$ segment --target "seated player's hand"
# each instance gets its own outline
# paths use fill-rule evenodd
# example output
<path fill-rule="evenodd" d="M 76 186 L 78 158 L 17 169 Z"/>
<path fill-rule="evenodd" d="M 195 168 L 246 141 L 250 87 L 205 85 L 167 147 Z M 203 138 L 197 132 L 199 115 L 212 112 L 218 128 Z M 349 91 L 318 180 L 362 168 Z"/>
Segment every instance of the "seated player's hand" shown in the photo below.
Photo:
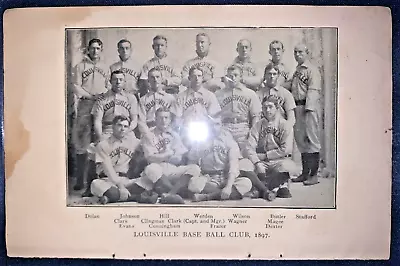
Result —
<path fill-rule="evenodd" d="M 126 201 L 131 195 L 130 193 L 126 188 L 121 186 L 119 189 L 120 195 L 120 200 L 122 201 Z"/>
<path fill-rule="evenodd" d="M 222 189 L 221 194 L 221 198 L 222 200 L 226 200 L 229 199 L 230 196 L 232 192 L 232 186 L 226 186 L 226 187 Z"/>

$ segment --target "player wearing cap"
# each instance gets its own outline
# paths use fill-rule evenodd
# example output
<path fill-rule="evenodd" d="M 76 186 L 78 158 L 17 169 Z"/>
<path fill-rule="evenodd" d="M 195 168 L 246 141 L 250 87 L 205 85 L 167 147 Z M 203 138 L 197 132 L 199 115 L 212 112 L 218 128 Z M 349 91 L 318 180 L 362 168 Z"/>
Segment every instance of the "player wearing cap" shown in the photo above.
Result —
<path fill-rule="evenodd" d="M 282 42 L 278 40 L 273 40 L 269 45 L 269 53 L 272 57 L 270 61 L 267 65 L 267 67 L 272 65 L 273 66 L 278 68 L 279 69 L 279 73 L 278 84 L 282 86 L 287 89 L 290 89 L 291 85 L 290 74 L 286 67 L 284 63 L 282 63 L 282 57 L 285 50 Z"/>
<path fill-rule="evenodd" d="M 189 162 L 200 165 L 202 175 L 198 177 L 194 177 L 189 181 L 188 189 L 193 195 L 193 201 L 222 200 L 235 200 L 242 199 L 244 194 L 250 191 L 252 184 L 248 178 L 243 177 L 239 177 L 239 163 L 240 151 L 238 146 L 230 133 L 222 128 L 222 124 L 220 118 L 210 119 L 211 132 L 206 140 L 193 145 L 188 155 Z"/>
<path fill-rule="evenodd" d="M 128 200 L 133 194 L 126 189 L 138 180 L 127 178 L 130 162 L 136 150 L 141 142 L 132 135 L 128 136 L 127 134 L 130 130 L 130 122 L 128 118 L 120 115 L 114 117 L 112 126 L 113 132 L 109 137 L 99 142 L 96 148 L 96 162 L 98 165 L 97 170 L 98 178 L 92 181 L 90 188 L 93 195 L 99 197 L 102 204 Z"/>
<path fill-rule="evenodd" d="M 179 86 L 181 83 L 181 75 L 180 71 L 176 68 L 174 63 L 171 61 L 167 55 L 167 37 L 160 35 L 158 35 L 153 38 L 153 42 L 152 47 L 154 51 L 154 57 L 152 58 L 143 65 L 139 82 L 142 91 L 147 92 L 149 88 L 148 79 L 148 74 L 150 69 L 154 68 L 161 71 L 162 79 L 162 83 L 166 92 L 172 94 L 177 94 L 179 91 Z"/>
<path fill-rule="evenodd" d="M 278 197 L 287 198 L 291 197 L 287 183 L 290 178 L 289 173 L 296 172 L 296 166 L 291 157 L 293 138 L 293 132 L 292 125 L 287 122 L 281 115 L 279 111 L 280 106 L 277 98 L 271 94 L 263 99 L 262 105 L 263 109 L 263 118 L 259 121 L 251 128 L 245 153 L 247 158 L 255 165 L 258 176 L 253 172 L 247 172 L 245 175 L 251 179 L 254 186 L 260 191 L 264 198 L 270 200 L 274 199 L 275 195 Z M 274 193 L 272 196 L 271 191 Z"/>
<path fill-rule="evenodd" d="M 213 93 L 203 87 L 203 69 L 199 67 L 192 67 L 189 71 L 189 78 L 190 84 L 188 89 L 178 94 L 177 100 L 179 113 L 178 115 L 181 121 L 182 127 L 182 137 L 184 142 L 187 147 L 190 147 L 188 140 L 187 131 L 186 131 L 190 122 L 194 121 L 199 122 L 208 120 L 208 116 L 212 117 L 219 113 L 221 110 L 220 106 L 216 97 Z"/>
<path fill-rule="evenodd" d="M 88 48 L 88 53 L 84 57 L 82 61 L 74 67 L 72 75 L 73 83 L 73 89 L 77 102 L 77 115 L 74 122 L 72 138 L 77 155 L 76 159 L 77 175 L 77 182 L 73 190 L 79 190 L 83 188 L 87 163 L 87 150 L 92 140 L 92 134 L 93 122 L 91 114 L 91 111 L 95 102 L 99 95 L 107 91 L 106 86 L 107 75 L 108 69 L 101 59 L 101 54 L 103 47 L 102 41 L 98 39 L 93 39 L 89 41 Z"/>
<path fill-rule="evenodd" d="M 261 111 L 261 103 L 255 92 L 249 89 L 239 81 L 242 79 L 242 70 L 240 66 L 236 65 L 233 65 L 228 68 L 225 80 L 226 87 L 216 92 L 216 96 L 221 108 L 220 114 L 224 128 L 230 132 L 242 151 L 246 145 L 248 134 L 250 127 L 256 123 L 260 119 Z"/>
<path fill-rule="evenodd" d="M 321 77 L 318 69 L 309 62 L 308 58 L 309 50 L 304 44 L 299 44 L 294 49 L 294 57 L 298 64 L 295 72 L 293 76 L 291 90 L 297 107 L 295 111 L 296 121 L 294 128 L 294 134 L 298 148 L 301 153 L 303 170 L 301 175 L 297 178 L 292 182 L 303 182 L 304 185 L 314 185 L 319 183 L 317 175 L 319 164 L 319 159 L 321 146 L 319 138 L 319 105 L 321 86 Z"/>
<path fill-rule="evenodd" d="M 182 157 L 187 153 L 187 149 L 183 144 L 178 134 L 170 128 L 171 122 L 171 113 L 168 108 L 161 107 L 156 112 L 156 126 L 151 133 L 143 137 L 142 142 L 145 157 L 149 164 L 145 169 L 145 174 L 141 176 L 147 180 L 143 183 L 148 191 L 154 188 L 155 192 L 162 195 L 161 202 L 165 199 L 172 195 L 176 196 L 176 203 L 183 203 L 182 197 L 180 200 L 176 193 L 185 188 L 192 177 L 196 177 L 200 174 L 200 170 L 198 166 L 193 164 L 182 165 Z"/>
<path fill-rule="evenodd" d="M 133 59 L 131 55 L 132 53 L 132 45 L 130 41 L 126 39 L 121 39 L 117 44 L 118 52 L 120 60 L 111 65 L 110 68 L 109 73 L 111 73 L 117 70 L 122 71 L 125 75 L 125 79 L 124 90 L 127 92 L 138 96 L 139 90 L 138 86 L 138 82 L 140 75 L 141 70 L 139 66 Z M 111 83 L 107 85 L 111 88 Z M 111 74 L 109 75 L 111 79 Z"/>
<path fill-rule="evenodd" d="M 156 68 L 149 69 L 148 78 L 148 82 L 150 86 L 150 90 L 147 94 L 140 98 L 139 118 L 140 122 L 139 125 L 141 133 L 144 134 L 155 127 L 156 123 L 156 111 L 162 107 L 170 109 L 172 113 L 176 115 L 178 111 L 177 110 L 176 101 L 174 96 L 165 92 L 164 90 L 164 86 L 162 83 L 162 76 L 161 71 Z"/>
<path fill-rule="evenodd" d="M 289 91 L 278 84 L 278 80 L 280 76 L 279 67 L 271 64 L 266 66 L 264 73 L 264 77 L 262 85 L 260 87 L 259 91 L 256 92 L 261 102 L 265 97 L 270 96 L 276 97 L 277 101 L 278 101 L 281 114 L 287 121 L 293 127 L 295 123 L 295 115 L 294 111 L 296 106 L 293 96 Z"/>
<path fill-rule="evenodd" d="M 241 39 L 237 44 L 236 52 L 238 52 L 238 56 L 234 59 L 233 64 L 241 65 L 242 69 L 242 78 L 241 82 L 249 88 L 255 91 L 257 90 L 262 81 L 262 74 L 260 70 L 257 65 L 253 62 L 251 57 L 252 45 L 250 41 L 246 39 Z"/>
<path fill-rule="evenodd" d="M 211 43 L 209 36 L 205 33 L 200 33 L 196 35 L 196 51 L 197 57 L 189 60 L 184 64 L 182 71 L 182 85 L 188 87 L 190 86 L 189 75 L 189 70 L 194 67 L 200 67 L 203 71 L 203 86 L 210 91 L 214 92 L 225 86 L 221 81 L 221 77 L 224 75 L 222 67 L 214 60 L 210 59 L 209 55 L 209 51 Z"/>

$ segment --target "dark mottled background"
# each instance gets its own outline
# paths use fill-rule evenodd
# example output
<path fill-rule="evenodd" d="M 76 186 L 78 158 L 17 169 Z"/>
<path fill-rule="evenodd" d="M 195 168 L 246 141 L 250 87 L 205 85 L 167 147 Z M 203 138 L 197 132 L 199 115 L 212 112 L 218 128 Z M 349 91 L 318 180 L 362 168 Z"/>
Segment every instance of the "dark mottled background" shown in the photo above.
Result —
<path fill-rule="evenodd" d="M 386 6 L 392 8 L 393 24 L 393 78 L 394 82 L 393 101 L 393 182 L 392 223 L 392 235 L 391 258 L 389 261 L 314 261 L 287 262 L 285 261 L 280 262 L 276 261 L 271 262 L 253 261 L 154 261 L 139 261 L 95 260 L 57 259 L 30 259 L 6 258 L 5 240 L 4 193 L 4 156 L 0 156 L 0 161 L 1 171 L 3 178 L 0 179 L 0 198 L 2 202 L 0 210 L 0 235 L 1 239 L 0 252 L 0 265 L 38 265 L 42 266 L 59 265 L 108 265 L 113 266 L 140 265 L 144 264 L 149 265 L 187 265 L 187 266 L 204 264 L 213 265 L 261 265 L 265 264 L 274 265 L 359 265 L 400 265 L 399 238 L 399 233 L 400 229 L 397 225 L 399 222 L 399 192 L 400 188 L 399 179 L 400 166 L 399 165 L 399 145 L 400 143 L 398 130 L 400 119 L 398 116 L 400 108 L 400 93 L 397 87 L 400 75 L 400 49 L 397 45 L 399 42 L 399 24 L 400 8 L 397 1 L 363 1 L 359 0 L 355 1 L 309 1 L 305 0 L 297 1 L 278 1 L 274 0 L 266 1 L 254 1 L 250 0 L 234 1 L 216 1 L 210 0 L 188 1 L 145 1 L 141 0 L 137 1 L 119 0 L 121 1 L 99 0 L 65 0 L 56 2 L 49 0 L 1 0 L 1 11 L 11 8 L 24 7 L 75 6 L 85 6 L 92 5 L 96 6 L 117 5 L 139 5 L 188 4 L 273 4 L 330 5 L 355 5 Z M 3 151 L 3 112 L 1 112 L 1 148 Z M 3 88 L 3 76 L 0 80 L 1 87 Z M 3 111 L 3 102 L 0 101 L 1 111 Z M 3 100 L 3 90 L 0 90 L 0 95 Z M 3 37 L 2 22 L 0 35 Z M 0 52 L 3 59 L 3 48 Z M 1 60 L 1 66 L 3 69 L 3 60 Z M 4 75 L 2 70 L 0 75 Z"/>

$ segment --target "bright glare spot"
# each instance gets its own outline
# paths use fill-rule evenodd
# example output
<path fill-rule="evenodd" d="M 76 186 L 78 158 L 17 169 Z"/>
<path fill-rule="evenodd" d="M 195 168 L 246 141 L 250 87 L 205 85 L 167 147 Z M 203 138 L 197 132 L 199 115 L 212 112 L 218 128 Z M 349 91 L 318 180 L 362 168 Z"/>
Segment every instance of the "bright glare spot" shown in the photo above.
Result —
<path fill-rule="evenodd" d="M 208 127 L 207 123 L 203 122 L 190 122 L 189 124 L 188 131 L 190 139 L 193 141 L 201 142 L 206 140 L 208 136 Z"/>

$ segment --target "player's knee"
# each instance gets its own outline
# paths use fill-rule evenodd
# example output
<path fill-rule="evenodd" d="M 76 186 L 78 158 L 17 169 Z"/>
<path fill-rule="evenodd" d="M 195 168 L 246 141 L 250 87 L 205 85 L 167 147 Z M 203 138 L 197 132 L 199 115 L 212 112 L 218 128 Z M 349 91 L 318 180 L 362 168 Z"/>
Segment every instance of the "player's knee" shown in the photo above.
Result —
<path fill-rule="evenodd" d="M 250 179 L 245 177 L 238 177 L 235 183 L 235 187 L 240 194 L 243 195 L 251 190 L 252 186 L 252 183 Z"/>
<path fill-rule="evenodd" d="M 189 165 L 187 166 L 188 168 L 186 172 L 187 175 L 191 175 L 193 177 L 199 176 L 201 174 L 201 170 L 199 166 L 197 165 Z"/>
<path fill-rule="evenodd" d="M 254 167 L 255 168 L 253 163 L 248 159 L 244 158 L 239 161 L 239 170 L 242 171 L 249 172 L 254 171 Z"/>
<path fill-rule="evenodd" d="M 207 180 L 205 177 L 201 176 L 195 176 L 190 179 L 188 186 L 188 190 L 193 193 L 201 193 L 203 190 L 206 184 Z"/>
<path fill-rule="evenodd" d="M 112 187 L 108 189 L 104 194 L 104 196 L 107 196 L 109 204 L 110 203 L 117 202 L 120 198 L 120 196 L 119 189 L 116 187 Z"/>
<path fill-rule="evenodd" d="M 103 195 L 110 187 L 110 185 L 105 181 L 101 179 L 96 179 L 91 182 L 90 187 L 91 193 L 96 196 L 99 197 L 103 196 Z"/>
<path fill-rule="evenodd" d="M 151 182 L 155 183 L 161 178 L 163 173 L 162 168 L 160 165 L 153 163 L 145 167 L 143 173 Z"/>

